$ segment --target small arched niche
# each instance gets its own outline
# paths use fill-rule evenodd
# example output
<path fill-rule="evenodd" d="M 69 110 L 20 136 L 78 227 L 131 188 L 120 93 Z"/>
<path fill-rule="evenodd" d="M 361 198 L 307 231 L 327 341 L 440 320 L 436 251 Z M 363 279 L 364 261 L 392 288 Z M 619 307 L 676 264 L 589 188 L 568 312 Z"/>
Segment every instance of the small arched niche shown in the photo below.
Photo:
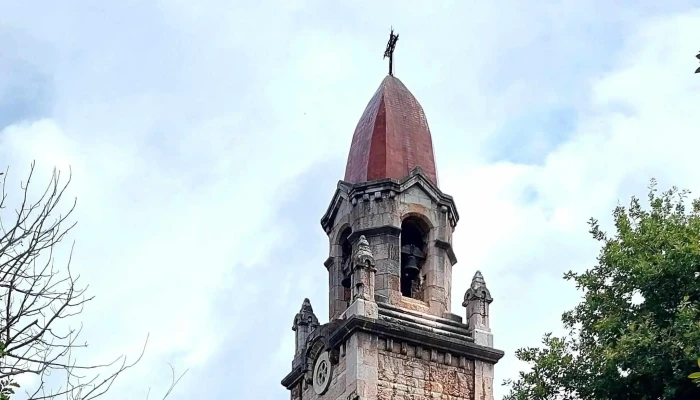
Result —
<path fill-rule="evenodd" d="M 423 289 L 424 273 L 423 269 L 426 259 L 427 241 L 430 228 L 426 222 L 420 218 L 415 216 L 409 216 L 402 221 L 401 230 L 401 274 L 400 283 L 402 296 L 419 300 L 423 300 Z"/>

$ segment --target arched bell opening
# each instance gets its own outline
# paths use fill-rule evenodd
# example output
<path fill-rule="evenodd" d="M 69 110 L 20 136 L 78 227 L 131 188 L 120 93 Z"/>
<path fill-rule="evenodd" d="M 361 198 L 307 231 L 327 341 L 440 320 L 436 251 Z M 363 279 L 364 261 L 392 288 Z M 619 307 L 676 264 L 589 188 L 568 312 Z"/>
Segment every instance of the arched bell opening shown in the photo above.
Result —
<path fill-rule="evenodd" d="M 416 217 L 409 217 L 403 220 L 401 228 L 401 275 L 400 282 L 402 296 L 422 300 L 424 273 L 423 268 L 426 258 L 426 246 L 429 228 L 425 222 Z"/>

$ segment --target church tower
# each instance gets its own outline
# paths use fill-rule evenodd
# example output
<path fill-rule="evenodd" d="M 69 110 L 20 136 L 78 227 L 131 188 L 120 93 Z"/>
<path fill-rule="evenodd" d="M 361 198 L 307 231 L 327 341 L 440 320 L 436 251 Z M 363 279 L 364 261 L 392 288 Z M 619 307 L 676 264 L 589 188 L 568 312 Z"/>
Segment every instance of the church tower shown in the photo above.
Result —
<path fill-rule="evenodd" d="M 440 190 L 429 127 L 422 107 L 402 82 L 390 73 L 381 83 L 359 120 L 352 139 L 344 179 L 340 181 L 321 223 L 329 238 L 330 252 L 325 264 L 329 279 L 329 323 L 320 324 L 307 298 L 292 324 L 296 335 L 296 349 L 291 371 L 281 382 L 291 393 L 291 400 L 420 400 L 424 399 L 493 400 L 493 367 L 505 353 L 493 348 L 493 338 L 489 325 L 489 308 L 492 298 L 481 273 L 477 270 L 464 298 L 462 316 L 452 313 L 452 270 L 457 261 L 452 245 L 452 234 L 460 218 L 453 198 Z M 390 58 L 393 47 L 391 40 L 387 51 Z"/>

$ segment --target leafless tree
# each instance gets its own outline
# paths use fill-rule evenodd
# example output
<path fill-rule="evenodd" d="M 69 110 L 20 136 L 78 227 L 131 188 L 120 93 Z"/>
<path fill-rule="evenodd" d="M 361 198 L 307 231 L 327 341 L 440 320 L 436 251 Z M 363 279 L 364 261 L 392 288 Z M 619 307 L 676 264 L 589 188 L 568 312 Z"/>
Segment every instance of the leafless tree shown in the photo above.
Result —
<path fill-rule="evenodd" d="M 74 360 L 73 351 L 88 345 L 77 341 L 83 326 L 76 328 L 69 326 L 67 319 L 80 314 L 85 306 L 94 297 L 86 295 L 87 286 L 78 286 L 79 277 L 71 272 L 71 260 L 73 249 L 71 245 L 66 267 L 62 270 L 54 267 L 54 251 L 76 224 L 69 221 L 77 200 L 62 214 L 59 205 L 71 180 L 71 176 L 62 184 L 60 172 L 54 169 L 50 182 L 37 200 L 30 200 L 29 188 L 34 174 L 35 163 L 32 163 L 28 179 L 20 185 L 21 199 L 13 214 L 7 208 L 7 170 L 2 174 L 2 191 L 0 201 L 0 400 L 8 399 L 17 387 L 16 378 L 22 375 L 34 375 L 40 380 L 34 392 L 25 391 L 29 399 L 52 399 L 85 400 L 94 399 L 106 393 L 119 375 L 139 362 L 145 350 L 148 338 L 139 356 L 130 364 L 124 355 L 110 363 L 95 365 L 82 365 Z M 57 373 L 65 375 L 65 382 L 57 388 L 48 387 L 45 379 Z M 164 398 L 168 396 L 182 375 L 176 379 L 173 371 L 173 381 Z"/>

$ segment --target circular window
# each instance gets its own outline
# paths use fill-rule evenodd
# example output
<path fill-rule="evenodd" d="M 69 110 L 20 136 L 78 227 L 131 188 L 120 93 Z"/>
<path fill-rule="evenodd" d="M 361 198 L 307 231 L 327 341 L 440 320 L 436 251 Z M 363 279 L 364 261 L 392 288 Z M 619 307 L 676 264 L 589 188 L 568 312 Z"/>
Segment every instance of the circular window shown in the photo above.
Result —
<path fill-rule="evenodd" d="M 313 377 L 313 386 L 315 393 L 319 395 L 324 394 L 327 390 L 330 384 L 331 380 L 331 365 L 328 352 L 323 352 L 317 359 L 314 364 Z"/>

